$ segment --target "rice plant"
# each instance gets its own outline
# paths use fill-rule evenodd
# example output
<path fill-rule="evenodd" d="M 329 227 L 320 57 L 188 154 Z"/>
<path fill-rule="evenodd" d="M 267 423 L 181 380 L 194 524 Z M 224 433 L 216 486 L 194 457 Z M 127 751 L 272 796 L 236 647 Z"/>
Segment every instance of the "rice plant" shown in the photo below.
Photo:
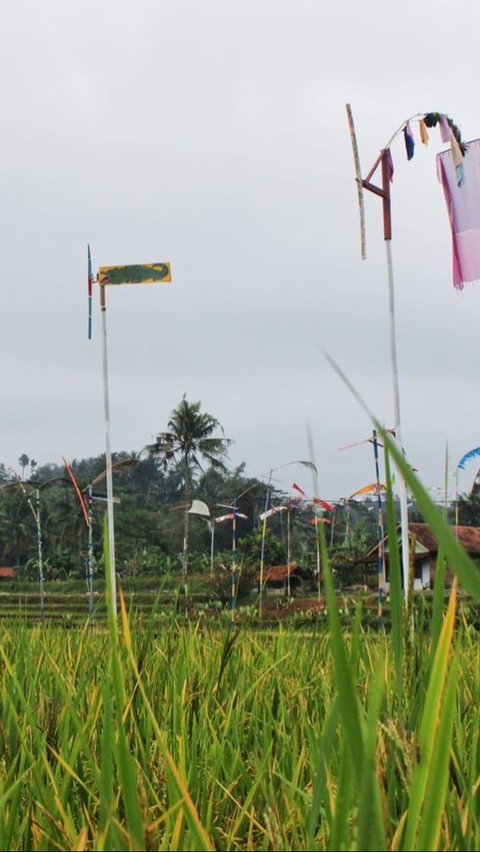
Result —
<path fill-rule="evenodd" d="M 21 619 L 0 629 L 0 844 L 3 849 L 153 849 L 278 850 L 343 849 L 478 849 L 480 844 L 480 664 L 476 629 L 469 624 L 464 605 L 465 594 L 478 601 L 480 589 L 478 570 L 470 561 L 387 434 L 381 437 L 404 475 L 440 545 L 439 569 L 447 562 L 456 572 L 462 596 L 453 588 L 445 607 L 444 570 L 437 570 L 432 611 L 405 608 L 400 587 L 400 571 L 390 493 L 391 627 L 378 630 L 362 627 L 361 602 L 348 631 L 342 626 L 324 541 L 322 545 L 328 618 L 307 632 L 283 626 L 267 631 L 213 626 L 206 620 L 193 624 L 130 615 L 122 597 L 118 622 L 111 614 L 108 626 L 65 629 L 54 625 L 30 627 Z"/>

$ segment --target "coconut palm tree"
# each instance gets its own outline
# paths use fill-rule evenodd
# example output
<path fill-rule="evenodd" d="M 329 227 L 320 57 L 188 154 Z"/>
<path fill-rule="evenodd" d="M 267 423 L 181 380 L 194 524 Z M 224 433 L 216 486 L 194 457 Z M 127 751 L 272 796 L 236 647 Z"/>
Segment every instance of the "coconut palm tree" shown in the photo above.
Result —
<path fill-rule="evenodd" d="M 208 413 L 201 411 L 201 402 L 188 403 L 185 393 L 177 408 L 172 410 L 167 426 L 167 431 L 158 434 L 154 443 L 147 448 L 151 456 L 158 458 L 165 469 L 176 466 L 180 469 L 184 486 L 185 506 L 183 559 L 183 581 L 186 595 L 187 589 L 189 516 L 188 510 L 192 495 L 195 475 L 203 470 L 202 462 L 220 470 L 226 470 L 225 463 L 228 456 L 228 448 L 232 443 L 231 439 L 223 437 L 223 428 L 217 419 Z M 222 438 L 214 434 L 218 430 L 222 433 Z"/>
<path fill-rule="evenodd" d="M 25 477 L 25 470 L 28 465 L 29 465 L 30 461 L 30 460 L 27 454 L 23 453 L 18 459 L 18 463 L 21 469 L 21 475 L 22 481 Z"/>

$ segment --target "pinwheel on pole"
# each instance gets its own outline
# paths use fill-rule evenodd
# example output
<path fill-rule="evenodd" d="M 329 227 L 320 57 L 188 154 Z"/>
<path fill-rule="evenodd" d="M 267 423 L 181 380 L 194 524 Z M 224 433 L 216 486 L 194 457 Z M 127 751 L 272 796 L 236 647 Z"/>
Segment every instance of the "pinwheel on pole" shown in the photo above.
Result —
<path fill-rule="evenodd" d="M 292 488 L 302 495 L 301 499 L 303 504 L 312 508 L 314 516 L 307 522 L 315 527 L 316 553 L 316 570 L 317 584 L 318 600 L 321 601 L 321 554 L 319 530 L 321 524 L 326 524 L 333 523 L 334 513 L 335 507 L 329 502 L 318 497 L 308 498 L 305 492 L 297 483 L 293 483 Z M 325 511 L 332 512 L 332 519 L 325 518 L 323 515 Z M 314 487 L 317 491 L 317 485 L 316 478 L 314 475 Z"/>
<path fill-rule="evenodd" d="M 106 287 L 128 284 L 152 284 L 156 282 L 166 283 L 172 281 L 170 263 L 154 263 L 114 266 L 100 266 L 96 278 L 99 288 L 102 325 L 102 351 L 104 410 L 107 499 L 107 517 L 109 552 L 108 577 L 110 589 L 112 613 L 116 618 L 117 612 L 116 587 L 115 548 L 112 467 L 110 412 L 108 369 L 106 310 Z M 89 311 L 88 318 L 88 335 L 91 339 L 91 305 L 92 287 L 94 279 L 93 274 L 90 246 L 88 246 L 87 262 L 88 266 L 87 287 Z"/>
<path fill-rule="evenodd" d="M 353 153 L 360 217 L 361 251 L 362 260 L 366 258 L 365 220 L 363 190 L 371 192 L 382 200 L 383 216 L 383 233 L 386 249 L 389 313 L 390 354 L 394 409 L 394 425 L 396 440 L 403 453 L 399 381 L 397 355 L 392 247 L 391 188 L 394 171 L 391 145 L 399 135 L 403 135 L 408 161 L 414 157 L 415 141 L 413 126 L 417 125 L 421 143 L 427 145 L 429 141 L 428 129 L 439 126 L 442 142 L 450 142 L 450 149 L 437 155 L 438 176 L 443 186 L 452 228 L 453 250 L 453 270 L 454 286 L 461 290 L 466 282 L 480 278 L 480 245 L 478 223 L 478 216 L 480 209 L 480 173 L 479 162 L 480 140 L 470 143 L 464 143 L 458 128 L 446 114 L 438 112 L 419 113 L 404 120 L 381 150 L 365 179 L 362 175 L 351 107 L 348 103 L 346 107 Z M 407 492 L 404 476 L 399 474 L 399 486 L 401 525 L 403 587 L 405 598 L 408 599 L 409 577 L 409 546 Z M 373 184 L 372 179 L 379 168 L 381 173 L 380 185 Z M 474 230 L 475 240 L 470 237 Z"/>
<path fill-rule="evenodd" d="M 224 504 L 217 504 L 218 506 L 231 509 L 229 513 L 217 517 L 213 519 L 212 532 L 213 537 L 213 525 L 232 520 L 232 554 L 230 566 L 230 584 L 231 588 L 230 599 L 231 623 L 233 624 L 235 620 L 235 608 L 237 592 L 236 571 L 237 571 L 236 558 L 236 528 L 237 518 L 243 519 L 247 519 L 246 515 L 239 512 L 236 506 L 231 506 Z"/>
<path fill-rule="evenodd" d="M 43 546 L 40 507 L 40 490 L 37 483 L 27 482 L 22 481 L 19 477 L 15 482 L 0 486 L 0 490 L 5 490 L 14 487 L 20 487 L 35 521 L 37 537 L 37 562 L 39 579 L 40 599 L 40 618 L 43 625 L 45 620 L 45 598 L 44 581 L 43 558 Z M 32 490 L 27 492 L 27 486 Z M 35 494 L 35 501 L 31 500 Z"/>
<path fill-rule="evenodd" d="M 227 520 L 232 520 L 232 555 L 230 572 L 231 572 L 231 623 L 233 627 L 235 619 L 235 610 L 237 594 L 237 585 L 236 542 L 236 530 L 237 518 L 247 520 L 247 515 L 239 512 L 238 507 L 239 500 L 256 488 L 260 487 L 262 483 L 255 482 L 243 491 L 233 499 L 231 504 L 216 504 L 220 507 L 230 509 L 230 513 L 214 519 L 214 523 L 220 523 Z"/>
<path fill-rule="evenodd" d="M 0 486 L 0 490 L 5 490 L 20 487 L 35 521 L 37 542 L 37 562 L 39 579 L 40 597 L 40 617 L 42 624 L 45 620 L 45 590 L 44 585 L 45 581 L 44 570 L 42 520 L 40 495 L 43 490 L 58 483 L 65 483 L 69 484 L 69 480 L 63 477 L 55 477 L 42 483 L 30 481 L 24 481 L 19 478 L 14 482 L 5 484 Z"/>
<path fill-rule="evenodd" d="M 64 463 L 75 490 L 87 528 L 87 549 L 86 572 L 86 580 L 88 595 L 88 606 L 89 620 L 93 624 L 94 611 L 93 600 L 94 557 L 93 550 L 93 501 L 106 502 L 108 498 L 93 493 L 93 488 L 106 479 L 107 473 L 106 469 L 98 475 L 85 487 L 81 489 L 69 464 L 63 459 Z M 122 459 L 112 464 L 112 474 L 124 468 L 138 463 L 139 459 L 132 458 L 130 459 Z M 121 502 L 118 498 L 113 497 L 113 502 L 117 504 Z"/>
<path fill-rule="evenodd" d="M 211 533 L 211 560 L 213 560 L 213 542 L 214 530 L 213 526 L 214 522 L 209 506 L 203 501 L 196 498 L 191 498 L 187 503 L 181 504 L 174 509 L 184 511 L 184 530 L 188 530 L 188 515 L 198 515 L 206 522 Z M 185 531 L 183 538 L 182 565 L 182 577 L 185 606 L 185 614 L 188 615 L 188 561 L 187 557 L 188 545 L 187 536 Z M 213 562 L 211 561 L 211 569 L 213 573 Z"/>
<path fill-rule="evenodd" d="M 195 498 L 183 507 L 185 511 L 185 515 L 193 514 L 202 517 L 204 520 L 209 521 L 211 517 L 211 510 L 205 502 Z M 182 562 L 183 566 L 184 592 L 186 608 L 188 606 L 187 563 L 187 550 L 188 544 L 186 535 L 184 535 L 183 546 L 183 551 Z"/>
<path fill-rule="evenodd" d="M 313 461 L 295 460 L 270 469 L 268 479 L 265 503 L 265 511 L 259 516 L 262 521 L 262 533 L 260 563 L 259 594 L 259 617 L 262 618 L 263 602 L 264 578 L 265 548 L 267 525 L 267 518 L 271 516 L 272 512 L 269 512 L 269 507 L 271 495 L 273 474 L 277 471 L 291 465 L 297 465 L 309 468 L 316 474 L 317 469 Z"/>
<path fill-rule="evenodd" d="M 321 558 L 320 535 L 319 531 L 322 524 L 326 524 L 331 523 L 331 520 L 318 515 L 315 515 L 307 522 L 315 527 L 316 555 L 316 572 L 315 572 L 317 580 L 317 593 L 318 601 L 321 602 Z"/>
<path fill-rule="evenodd" d="M 375 483 L 364 487 L 353 494 L 350 499 L 368 493 L 376 494 L 377 504 L 378 552 L 377 566 L 378 588 L 378 619 L 381 620 L 383 613 L 383 601 L 386 578 L 385 537 L 385 528 L 383 510 L 382 494 L 386 491 L 385 486 L 381 484 L 380 479 L 379 456 L 378 449 L 380 445 L 378 441 L 377 431 L 373 428 L 372 436 L 354 444 L 339 448 L 341 450 L 349 449 L 365 443 L 371 443 L 373 447 L 375 470 Z M 387 430 L 391 435 L 394 430 Z"/>

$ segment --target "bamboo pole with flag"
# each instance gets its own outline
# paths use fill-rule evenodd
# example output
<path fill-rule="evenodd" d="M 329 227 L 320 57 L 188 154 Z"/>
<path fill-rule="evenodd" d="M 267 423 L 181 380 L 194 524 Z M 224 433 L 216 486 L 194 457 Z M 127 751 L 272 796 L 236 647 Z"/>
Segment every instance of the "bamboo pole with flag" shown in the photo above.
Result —
<path fill-rule="evenodd" d="M 271 497 L 273 473 L 288 466 L 295 465 L 306 467 L 317 472 L 315 465 L 312 461 L 296 460 L 278 466 L 270 469 L 268 479 L 265 501 L 265 511 L 259 516 L 262 523 L 262 531 L 260 561 L 259 594 L 259 617 L 262 618 L 263 608 L 264 577 L 265 559 L 265 550 L 267 526 L 267 519 L 272 513 L 268 511 Z"/>
<path fill-rule="evenodd" d="M 465 216 L 455 216 L 452 212 L 453 183 L 456 194 L 465 183 L 465 172 L 468 165 L 465 156 L 468 146 L 462 142 L 460 131 L 456 125 L 446 114 L 438 112 L 418 113 L 403 121 L 381 150 L 366 178 L 362 177 L 356 137 L 350 104 L 345 104 L 352 146 L 360 216 L 361 256 L 366 259 L 365 219 L 363 200 L 363 189 L 371 192 L 382 199 L 383 223 L 383 233 L 386 251 L 389 313 L 390 358 L 392 378 L 395 437 L 401 452 L 405 452 L 402 437 L 398 364 L 397 355 L 394 287 L 392 248 L 391 188 L 394 171 L 391 145 L 398 136 L 402 134 L 408 160 L 413 159 L 415 148 L 413 126 L 417 125 L 421 143 L 427 145 L 429 140 L 428 129 L 438 125 L 442 142 L 450 142 L 450 151 L 439 155 L 438 168 L 440 180 L 443 184 L 454 231 L 465 230 L 458 227 L 458 220 L 464 220 Z M 474 234 L 479 261 L 478 265 L 470 262 L 475 252 L 467 234 L 463 234 L 464 241 L 458 240 L 458 233 L 453 234 L 454 254 L 454 283 L 460 290 L 467 275 L 474 274 L 480 278 L 480 220 Z M 408 597 L 410 563 L 409 546 L 407 489 L 404 477 L 399 474 L 399 487 L 401 526 L 403 589 L 406 601 Z M 455 264 L 461 249 L 465 254 L 465 264 Z M 380 185 L 373 184 L 372 178 L 380 170 Z M 462 200 L 462 215 L 466 201 L 465 196 Z M 474 159 L 469 159 L 473 170 L 475 164 Z M 479 213 L 478 197 L 475 205 Z M 451 167 L 446 175 L 446 165 Z M 448 152 L 448 163 L 444 158 Z"/>
<path fill-rule="evenodd" d="M 45 598 L 44 583 L 42 534 L 41 526 L 40 505 L 40 492 L 39 488 L 35 488 L 35 506 L 32 500 L 32 494 L 28 493 L 25 487 L 26 483 L 17 477 L 18 483 L 26 499 L 35 521 L 37 534 L 37 557 L 39 577 L 40 595 L 40 616 L 42 624 L 45 622 Z"/>
<path fill-rule="evenodd" d="M 152 284 L 156 282 L 166 283 L 171 281 L 171 268 L 169 263 L 156 263 L 104 266 L 99 267 L 96 279 L 99 286 L 102 333 L 102 359 L 103 381 L 106 470 L 107 500 L 107 519 L 109 550 L 108 568 L 111 584 L 113 616 L 117 616 L 115 550 L 112 466 L 110 410 L 109 393 L 108 368 L 107 326 L 106 317 L 106 287 L 127 284 Z M 90 293 L 91 254 L 88 246 L 89 299 Z"/>

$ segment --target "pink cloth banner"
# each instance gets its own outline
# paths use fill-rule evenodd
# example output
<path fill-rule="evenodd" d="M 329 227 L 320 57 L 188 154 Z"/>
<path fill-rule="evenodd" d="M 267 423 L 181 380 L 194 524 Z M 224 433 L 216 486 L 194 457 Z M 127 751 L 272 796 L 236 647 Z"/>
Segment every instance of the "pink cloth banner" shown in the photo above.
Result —
<path fill-rule="evenodd" d="M 452 232 L 453 268 L 453 284 L 456 289 L 463 290 L 465 284 L 480 280 L 480 138 L 467 143 L 467 150 L 463 160 L 464 183 L 458 186 L 458 175 L 450 149 L 437 155 L 437 173 L 444 190 Z"/>

